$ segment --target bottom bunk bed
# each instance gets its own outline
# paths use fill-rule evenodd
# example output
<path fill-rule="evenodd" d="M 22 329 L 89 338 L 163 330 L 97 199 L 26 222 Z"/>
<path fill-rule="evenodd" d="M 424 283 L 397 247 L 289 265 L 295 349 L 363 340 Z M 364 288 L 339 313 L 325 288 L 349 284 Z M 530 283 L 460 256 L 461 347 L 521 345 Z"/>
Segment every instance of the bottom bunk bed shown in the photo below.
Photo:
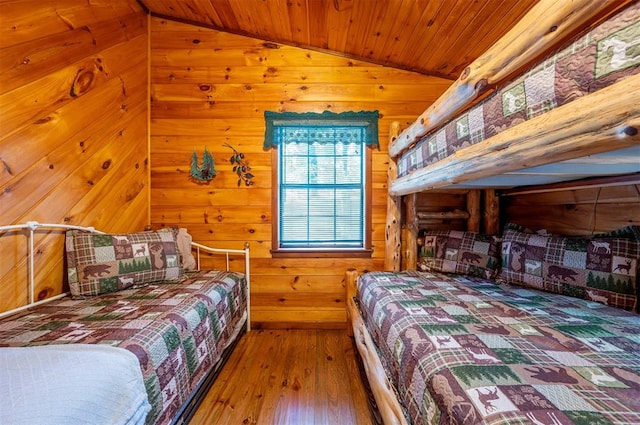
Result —
<path fill-rule="evenodd" d="M 438 232 L 424 240 L 441 246 L 432 245 L 434 257 L 427 261 L 428 271 L 370 272 L 359 276 L 355 270 L 347 271 L 348 311 L 356 342 L 378 408 L 385 424 L 640 424 L 640 317 L 637 313 L 636 277 L 640 254 L 640 242 L 632 237 L 570 238 L 504 231 L 501 248 L 491 249 L 485 238 L 468 232 Z M 560 266 L 554 263 L 552 252 L 559 258 L 570 259 L 576 264 Z M 503 257 L 504 267 L 498 269 L 499 261 L 491 261 L 491 252 Z M 459 244 L 460 240 L 474 240 L 473 245 Z M 517 266 L 513 253 L 518 254 L 522 267 Z"/>
<path fill-rule="evenodd" d="M 244 331 L 249 329 L 249 267 L 248 246 L 243 250 L 214 250 L 195 244 L 201 250 L 226 254 L 229 268 L 229 255 L 244 255 L 245 272 L 218 270 L 171 271 L 177 260 L 189 257 L 179 249 L 175 231 L 111 235 L 83 232 L 67 234 L 67 266 L 72 294 L 46 303 L 27 307 L 0 319 L 0 379 L 3 383 L 0 400 L 0 423 L 24 424 L 87 423 L 121 423 L 174 424 L 187 422 L 217 373 Z M 152 264 L 146 273 L 161 271 L 162 279 L 140 283 L 141 276 L 121 265 L 138 262 L 148 264 L 148 259 Z M 114 275 L 106 251 L 116 251 L 122 274 Z M 30 224 L 31 232 L 49 225 Z M 90 244 L 95 246 L 79 245 L 81 240 Z M 121 363 L 122 369 L 111 369 Z M 85 293 L 76 293 L 82 286 Z M 132 256 L 136 250 L 142 255 Z M 131 371 L 132 360 L 136 371 Z"/>

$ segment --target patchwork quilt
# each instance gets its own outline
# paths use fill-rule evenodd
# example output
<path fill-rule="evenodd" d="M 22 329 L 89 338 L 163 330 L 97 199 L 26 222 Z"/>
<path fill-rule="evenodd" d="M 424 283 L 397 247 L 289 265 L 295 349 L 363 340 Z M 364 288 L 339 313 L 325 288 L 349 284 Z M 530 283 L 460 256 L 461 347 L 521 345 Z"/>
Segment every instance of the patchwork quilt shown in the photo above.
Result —
<path fill-rule="evenodd" d="M 246 281 L 243 274 L 223 271 L 203 271 L 191 274 L 182 282 L 151 284 L 141 288 L 124 290 L 86 299 L 77 300 L 64 298 L 0 320 L 0 347 L 16 347 L 55 344 L 106 344 L 127 349 L 138 357 L 152 411 L 147 416 L 147 424 L 168 424 L 190 394 L 220 358 L 223 351 L 241 331 L 247 307 Z"/>
<path fill-rule="evenodd" d="M 536 117 L 588 94 L 599 90 L 640 71 L 640 2 L 636 2 L 612 18 L 603 22 L 559 52 L 547 58 L 529 71 L 493 93 L 483 101 L 424 137 L 398 159 L 398 176 L 402 177 L 416 170 L 443 159 L 466 147 L 483 141 L 511 127 Z"/>
<path fill-rule="evenodd" d="M 413 424 L 545 424 L 554 425 L 577 424 L 640 424 L 640 315 L 587 300 L 515 286 L 501 285 L 477 277 L 410 271 L 397 273 L 372 272 L 359 277 L 358 299 L 364 320 L 378 347 L 381 359 Z"/>

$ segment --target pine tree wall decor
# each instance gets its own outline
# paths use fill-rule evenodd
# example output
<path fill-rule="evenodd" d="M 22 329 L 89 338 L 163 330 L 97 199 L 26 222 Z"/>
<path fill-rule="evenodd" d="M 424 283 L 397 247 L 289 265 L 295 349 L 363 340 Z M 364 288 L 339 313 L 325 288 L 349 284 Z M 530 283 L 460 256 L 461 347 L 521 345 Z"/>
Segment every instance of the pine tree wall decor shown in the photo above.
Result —
<path fill-rule="evenodd" d="M 194 149 L 192 156 L 190 172 L 189 175 L 191 179 L 199 183 L 207 183 L 215 177 L 216 173 L 213 157 L 205 146 L 202 162 L 203 163 L 199 164 L 199 159 L 196 150 Z"/>

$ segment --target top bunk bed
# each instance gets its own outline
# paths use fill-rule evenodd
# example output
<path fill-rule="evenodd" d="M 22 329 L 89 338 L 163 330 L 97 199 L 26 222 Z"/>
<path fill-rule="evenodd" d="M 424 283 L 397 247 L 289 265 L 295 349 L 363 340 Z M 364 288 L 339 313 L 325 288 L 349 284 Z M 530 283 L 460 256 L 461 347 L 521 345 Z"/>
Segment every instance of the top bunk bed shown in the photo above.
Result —
<path fill-rule="evenodd" d="M 389 196 L 394 197 L 434 189 L 471 189 L 506 188 L 562 182 L 596 176 L 626 175 L 631 182 L 640 180 L 640 19 L 640 2 L 636 0 L 599 1 L 541 0 L 524 18 L 482 56 L 467 67 L 449 89 L 407 128 L 400 132 L 399 125 L 392 125 L 390 132 Z"/>

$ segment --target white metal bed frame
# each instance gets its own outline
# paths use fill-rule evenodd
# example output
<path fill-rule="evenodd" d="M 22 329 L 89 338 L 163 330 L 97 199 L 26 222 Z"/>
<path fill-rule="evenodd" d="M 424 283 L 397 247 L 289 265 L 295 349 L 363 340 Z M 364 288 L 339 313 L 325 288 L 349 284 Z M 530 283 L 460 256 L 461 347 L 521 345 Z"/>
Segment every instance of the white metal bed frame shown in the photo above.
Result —
<path fill-rule="evenodd" d="M 37 229 L 47 229 L 67 231 L 68 230 L 77 230 L 102 234 L 106 233 L 98 230 L 93 227 L 88 227 L 65 224 L 41 223 L 34 221 L 19 224 L 0 226 L 0 235 L 11 231 L 22 232 L 27 230 L 28 251 L 27 255 L 28 261 L 28 302 L 26 305 L 2 312 L 0 312 L 0 318 L 43 304 L 62 298 L 70 293 L 64 293 L 50 297 L 39 301 L 35 301 L 35 286 L 34 282 L 35 278 L 34 267 L 34 236 Z M 246 331 L 249 332 L 251 328 L 250 321 L 250 268 L 249 243 L 245 243 L 244 249 L 232 249 L 214 248 L 194 242 L 191 244 L 196 253 L 196 265 L 198 270 L 200 270 L 201 262 L 201 251 L 219 255 L 225 255 L 226 265 L 226 271 L 230 270 L 230 255 L 244 255 L 245 278 L 247 283 L 247 316 Z"/>

